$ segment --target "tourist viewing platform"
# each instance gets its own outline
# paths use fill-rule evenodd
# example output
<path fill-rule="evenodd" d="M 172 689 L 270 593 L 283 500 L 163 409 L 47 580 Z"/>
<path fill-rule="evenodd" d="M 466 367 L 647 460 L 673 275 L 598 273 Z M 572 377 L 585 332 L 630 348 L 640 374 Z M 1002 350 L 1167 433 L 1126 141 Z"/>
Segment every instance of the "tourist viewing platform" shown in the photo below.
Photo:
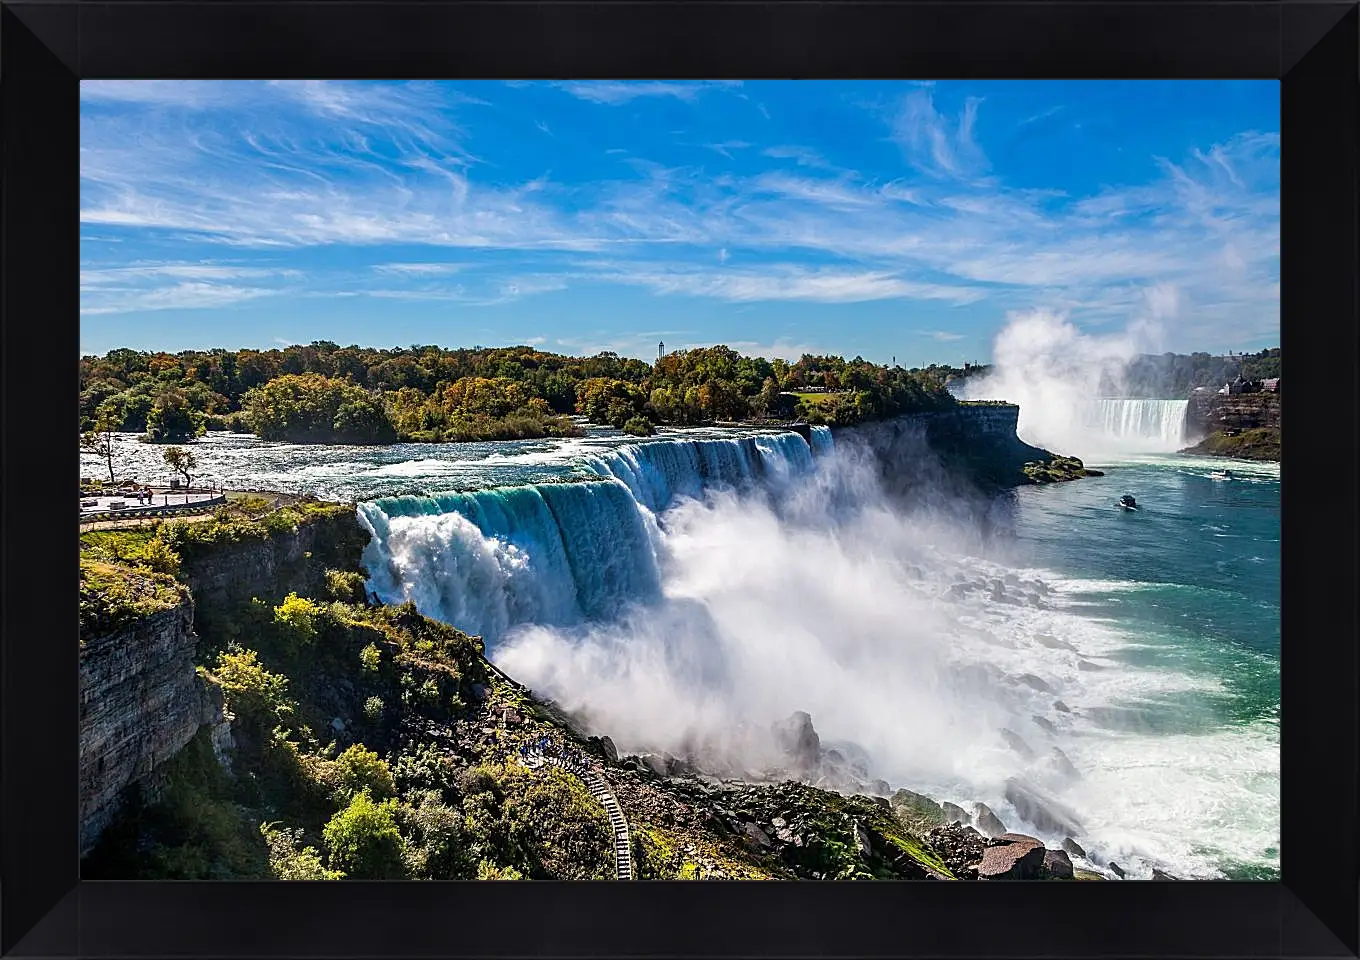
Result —
<path fill-rule="evenodd" d="M 101 489 L 98 493 L 81 493 L 79 500 L 79 517 L 82 524 L 89 521 L 166 515 L 200 511 L 226 502 L 226 492 L 222 487 L 144 486 L 140 485 Z"/>

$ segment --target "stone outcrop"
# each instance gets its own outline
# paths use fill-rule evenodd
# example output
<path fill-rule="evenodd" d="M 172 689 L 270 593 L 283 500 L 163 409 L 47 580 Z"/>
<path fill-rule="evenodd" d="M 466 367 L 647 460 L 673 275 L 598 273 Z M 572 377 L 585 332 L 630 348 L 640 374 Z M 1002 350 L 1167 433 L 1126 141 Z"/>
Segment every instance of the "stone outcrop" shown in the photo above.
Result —
<path fill-rule="evenodd" d="M 279 603 L 290 591 L 306 596 L 322 596 L 326 569 L 356 569 L 369 537 L 353 511 L 337 511 L 308 519 L 292 531 L 285 531 L 267 539 L 249 539 L 194 551 L 183 563 L 181 577 L 190 587 L 199 621 L 253 598 Z"/>
<path fill-rule="evenodd" d="M 1216 431 L 1227 430 L 1238 431 L 1267 428 L 1278 429 L 1281 425 L 1281 393 L 1259 392 L 1233 395 L 1213 394 L 1195 394 L 1188 401 L 1186 426 L 1188 435 L 1193 439 L 1205 436 Z"/>
<path fill-rule="evenodd" d="M 1006 782 L 1005 799 L 1014 806 L 1020 818 L 1042 832 L 1053 834 L 1082 834 L 1083 825 L 1074 812 L 1022 782 L 1012 778 Z"/>
<path fill-rule="evenodd" d="M 1013 833 L 1006 833 L 992 839 L 985 850 L 982 860 L 978 867 L 978 880 L 1026 880 L 1043 879 L 1045 875 L 1044 866 L 1047 851 L 1042 843 L 1035 838 Z"/>
<path fill-rule="evenodd" d="M 961 477 L 978 491 L 987 492 L 1034 482 L 1025 472 L 1026 464 L 1054 462 L 1053 453 L 1020 441 L 1016 433 L 1020 408 L 1012 403 L 963 404 L 938 412 L 905 415 L 889 420 L 832 428 L 838 449 L 861 447 L 876 461 L 887 492 L 893 496 L 911 496 L 928 489 L 951 490 L 957 495 Z"/>
<path fill-rule="evenodd" d="M 1004 824 L 988 806 L 982 803 L 975 803 L 973 823 L 984 836 L 992 837 L 1006 833 L 1006 828 Z"/>
<path fill-rule="evenodd" d="M 775 724 L 772 729 L 777 746 L 786 756 L 796 770 L 805 772 L 817 767 L 820 755 L 820 738 L 813 727 L 810 715 L 803 711 L 797 711 L 789 717 Z"/>
<path fill-rule="evenodd" d="M 120 807 L 127 788 L 136 783 L 152 789 L 151 774 L 186 745 L 205 723 L 214 726 L 214 750 L 223 751 L 231 744 L 222 713 L 220 690 L 207 688 L 195 672 L 194 659 L 197 636 L 193 629 L 193 602 L 186 602 L 139 619 L 108 634 L 86 637 L 81 645 L 79 679 L 80 717 L 79 793 L 81 854 L 88 853 Z"/>

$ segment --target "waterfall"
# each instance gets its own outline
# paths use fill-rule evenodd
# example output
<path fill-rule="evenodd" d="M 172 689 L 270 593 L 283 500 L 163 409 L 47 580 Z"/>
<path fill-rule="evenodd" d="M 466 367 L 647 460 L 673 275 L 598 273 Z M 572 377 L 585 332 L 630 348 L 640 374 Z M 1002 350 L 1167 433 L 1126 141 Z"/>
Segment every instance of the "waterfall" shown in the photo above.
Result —
<path fill-rule="evenodd" d="M 682 497 L 701 498 L 709 489 L 763 487 L 776 491 L 813 468 L 813 453 L 801 436 L 793 432 L 732 438 L 654 440 L 628 444 L 578 460 L 577 467 L 588 476 L 576 481 L 494 488 L 432 496 L 388 497 L 360 504 L 359 517 L 372 536 L 362 559 L 370 572 L 370 588 L 387 602 L 414 600 L 421 611 L 492 641 L 519 624 L 562 625 L 614 618 L 630 603 L 655 599 L 660 593 L 657 515 Z M 818 427 L 813 442 L 821 451 L 831 448 L 830 431 Z"/>
<path fill-rule="evenodd" d="M 1080 402 L 1078 412 L 1084 429 L 1098 436 L 1104 441 L 1118 444 L 1121 448 L 1150 452 L 1174 452 L 1186 444 L 1187 400 L 1101 398 Z"/>

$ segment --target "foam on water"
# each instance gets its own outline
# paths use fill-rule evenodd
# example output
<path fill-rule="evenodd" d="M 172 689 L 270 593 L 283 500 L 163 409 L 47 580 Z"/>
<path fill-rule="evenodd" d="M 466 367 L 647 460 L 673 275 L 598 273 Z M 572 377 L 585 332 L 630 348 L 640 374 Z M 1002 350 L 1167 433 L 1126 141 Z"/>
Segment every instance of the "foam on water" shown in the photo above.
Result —
<path fill-rule="evenodd" d="M 726 745 L 740 731 L 807 709 L 825 741 L 851 741 L 871 756 L 873 776 L 961 804 L 984 801 L 1009 825 L 1055 843 L 1063 839 L 1025 822 L 1007 796 L 1007 781 L 1017 777 L 1071 809 L 1081 822 L 1080 839 L 1098 865 L 1114 858 L 1135 877 L 1158 866 L 1178 876 L 1212 876 L 1233 863 L 1278 868 L 1278 728 L 1268 723 L 1225 724 L 1213 706 L 1232 696 L 1210 654 L 1180 652 L 1175 638 L 1137 632 L 1117 617 L 1092 615 L 1119 597 L 1185 587 L 1179 584 L 1067 576 L 976 551 L 952 519 L 897 509 L 873 498 L 862 465 L 837 453 L 828 432 L 817 431 L 810 446 L 794 434 L 693 440 L 671 437 L 599 450 L 580 445 L 578 467 L 600 480 L 379 500 L 360 508 L 375 537 L 365 557 L 381 597 L 415 599 L 424 611 L 489 638 L 492 658 L 540 692 L 585 715 L 624 750 L 687 750 L 697 743 Z M 1081 774 L 1075 782 L 1058 775 L 1046 755 L 1057 746 Z M 1029 761 L 1006 744 L 1003 728 L 1020 735 L 1038 755 Z"/>

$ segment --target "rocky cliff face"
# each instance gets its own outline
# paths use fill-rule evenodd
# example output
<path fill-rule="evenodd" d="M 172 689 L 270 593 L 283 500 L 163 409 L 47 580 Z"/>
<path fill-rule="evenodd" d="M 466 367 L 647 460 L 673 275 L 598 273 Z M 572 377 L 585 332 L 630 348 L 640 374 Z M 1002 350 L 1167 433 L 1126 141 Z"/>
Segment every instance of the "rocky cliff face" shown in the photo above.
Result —
<path fill-rule="evenodd" d="M 106 635 L 88 637 L 82 643 L 80 655 L 80 783 L 81 853 L 86 854 L 119 809 L 126 789 L 136 783 L 154 794 L 153 772 L 173 756 L 206 724 L 223 725 L 222 700 L 205 686 L 195 672 L 194 659 L 197 637 L 193 630 L 193 602 L 186 601 L 174 607 L 137 620 Z"/>
<path fill-rule="evenodd" d="M 1223 395 L 1217 394 L 1191 396 L 1187 412 L 1187 430 L 1192 438 L 1203 437 L 1215 432 L 1224 430 L 1241 431 L 1255 429 L 1280 429 L 1281 397 L 1279 393 L 1261 393 Z"/>
<path fill-rule="evenodd" d="M 292 530 L 265 540 L 254 539 L 202 549 L 184 561 L 181 577 L 189 586 L 196 605 L 199 625 L 220 611 L 227 611 L 234 605 L 255 598 L 277 603 L 292 591 L 304 596 L 321 596 L 326 569 L 356 570 L 369 537 L 353 511 L 318 517 Z"/>
<path fill-rule="evenodd" d="M 1012 404 L 963 405 L 943 412 L 908 415 L 890 420 L 832 429 L 837 445 L 862 449 L 876 460 L 887 491 L 893 495 L 917 495 L 927 491 L 947 492 L 951 495 L 986 492 L 1030 482 L 1023 471 L 1026 462 L 1052 460 L 1051 452 L 1023 443 L 1017 435 L 1019 407 Z"/>
<path fill-rule="evenodd" d="M 205 724 L 210 726 L 215 753 L 225 764 L 232 737 L 218 688 L 205 685 L 195 670 L 198 627 L 217 613 L 229 616 L 234 606 L 257 597 L 277 604 L 288 592 L 320 596 L 327 568 L 355 569 L 368 536 L 352 511 L 338 511 L 268 538 L 197 547 L 182 565 L 180 578 L 189 585 L 192 599 L 156 613 L 135 619 L 108 634 L 83 637 L 80 660 L 80 788 L 82 856 L 90 851 L 134 784 L 153 797 L 157 791 L 156 771 L 181 750 Z"/>

